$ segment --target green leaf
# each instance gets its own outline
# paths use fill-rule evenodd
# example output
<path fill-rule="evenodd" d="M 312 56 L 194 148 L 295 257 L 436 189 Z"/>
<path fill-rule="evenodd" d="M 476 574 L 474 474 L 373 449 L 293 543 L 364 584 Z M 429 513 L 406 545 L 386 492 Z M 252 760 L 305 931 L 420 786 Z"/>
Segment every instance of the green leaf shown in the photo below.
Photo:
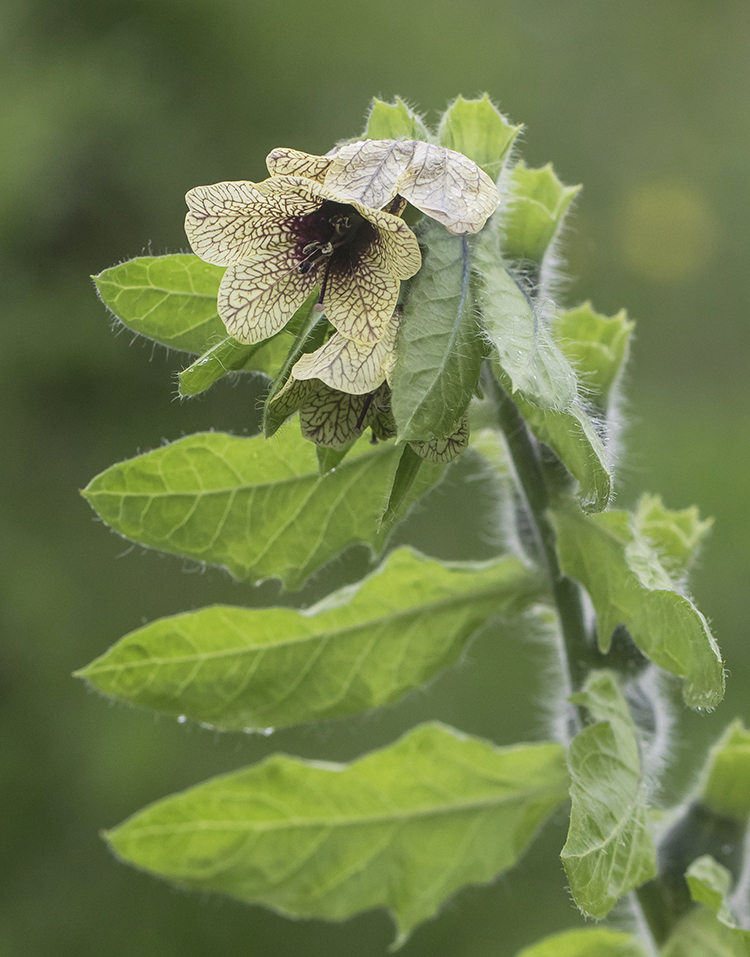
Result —
<path fill-rule="evenodd" d="M 613 479 L 606 451 L 593 422 L 578 401 L 564 412 L 541 409 L 526 401 L 520 393 L 515 393 L 513 400 L 535 437 L 552 449 L 563 464 L 578 482 L 580 504 L 585 511 L 596 512 L 601 511 L 607 507 L 613 491 Z M 507 376 L 501 374 L 499 378 L 506 391 L 510 391 Z"/>
<path fill-rule="evenodd" d="M 199 354 L 226 337 L 226 329 L 217 312 L 217 295 L 224 268 L 204 262 L 196 256 L 180 254 L 160 257 L 140 257 L 103 271 L 94 280 L 102 300 L 128 328 L 172 348 Z"/>
<path fill-rule="evenodd" d="M 234 371 L 250 371 L 261 372 L 272 378 L 281 366 L 294 341 L 284 330 L 268 340 L 253 344 L 240 343 L 232 337 L 228 337 L 208 350 L 191 364 L 179 373 L 179 396 L 184 397 L 196 395 L 205 391 L 215 382 L 228 373 Z"/>
<path fill-rule="evenodd" d="M 221 433 L 198 433 L 112 467 L 93 479 L 82 494 L 107 524 L 126 537 L 151 548 L 226 567 L 237 579 L 255 581 L 278 577 L 287 589 L 296 590 L 312 573 L 350 545 L 361 541 L 379 553 L 388 535 L 378 527 L 402 450 L 360 440 L 336 469 L 321 477 L 314 446 L 290 428 L 267 441 L 261 436 L 243 438 Z M 443 468 L 425 463 L 403 503 L 398 517 L 440 478 Z"/>
<path fill-rule="evenodd" d="M 326 319 L 313 309 L 318 300 L 319 291 L 316 287 L 294 316 L 295 339 L 264 402 L 262 430 L 266 438 L 272 437 L 291 414 L 299 408 L 299 404 L 276 401 L 290 378 L 293 367 L 302 355 L 314 351 L 324 344 L 330 327 Z M 299 385 L 295 382 L 289 385 L 301 394 L 307 389 L 307 380 L 303 380 Z"/>
<path fill-rule="evenodd" d="M 251 609 L 221 605 L 158 620 L 124 637 L 112 649 L 77 674 L 105 694 L 161 712 L 184 716 L 222 730 L 255 730 L 333 718 L 383 706 L 425 683 L 440 669 L 455 661 L 469 640 L 497 613 L 518 614 L 539 598 L 543 584 L 514 557 L 483 564 L 442 564 L 405 548 L 393 552 L 385 564 L 363 581 L 338 591 L 305 612 L 286 608 Z"/>
<path fill-rule="evenodd" d="M 662 951 L 663 957 L 750 957 L 750 931 L 738 928 L 730 909 L 728 901 L 731 879 L 729 871 L 716 862 L 710 855 L 705 855 L 692 862 L 685 875 L 693 900 L 702 905 L 691 912 L 679 923 Z"/>
<path fill-rule="evenodd" d="M 750 732 L 743 725 L 742 721 L 738 718 L 729 726 L 724 734 L 709 752 L 698 793 L 700 801 L 715 813 L 746 824 L 750 815 Z"/>
<path fill-rule="evenodd" d="M 657 554 L 660 563 L 674 581 L 679 582 L 683 580 L 696 557 L 703 540 L 712 526 L 713 519 L 700 521 L 698 508 L 694 506 L 680 511 L 665 508 L 660 496 L 644 494 L 638 501 L 633 517 L 634 525 L 638 533 L 644 537 Z"/>
<path fill-rule="evenodd" d="M 575 902 L 586 915 L 597 918 L 606 916 L 620 897 L 656 875 L 656 853 L 645 804 L 644 786 L 636 729 L 613 672 L 600 670 L 591 672 L 582 691 L 570 696 L 570 701 L 587 709 L 594 723 L 577 734 L 570 746 L 568 760 L 572 780 L 571 791 L 572 807 L 568 837 L 561 856 Z"/>
<path fill-rule="evenodd" d="M 561 507 L 549 513 L 557 534 L 557 546 L 562 570 L 582 583 L 591 597 L 597 614 L 599 647 L 605 653 L 609 650 L 612 635 L 617 625 L 624 625 L 639 649 L 656 665 L 684 678 L 683 697 L 691 708 L 711 708 L 719 703 L 724 693 L 724 673 L 720 652 L 706 621 L 688 597 L 675 590 L 673 582 L 646 538 L 638 532 L 628 513 L 615 511 L 589 517 Z"/>
<path fill-rule="evenodd" d="M 396 363 L 391 377 L 392 393 L 392 410 L 401 440 L 425 441 L 450 435 L 456 430 L 468 407 L 475 390 L 484 354 L 484 347 L 474 310 L 470 285 L 469 247 L 466 237 L 453 235 L 432 220 L 425 220 L 426 226 L 418 234 L 423 250 L 423 265 L 411 284 L 398 334 Z"/>
<path fill-rule="evenodd" d="M 499 239 L 493 217 L 483 231 L 473 240 L 474 264 L 478 273 L 476 292 L 487 334 L 498 351 L 499 363 L 510 380 L 512 393 L 520 391 L 526 400 L 541 408 L 562 412 L 570 408 L 576 398 L 576 377 L 569 363 L 560 350 L 531 298 L 505 268 L 500 258 Z"/>
<path fill-rule="evenodd" d="M 502 247 L 503 255 L 510 259 L 529 260 L 537 263 L 541 262 L 572 201 L 582 186 L 565 187 L 557 177 L 551 164 L 539 169 L 529 169 L 522 160 L 512 171 L 511 180 L 513 193 L 502 221 L 503 238 Z"/>
<path fill-rule="evenodd" d="M 628 357 L 630 338 L 636 323 L 627 320 L 625 310 L 612 317 L 607 317 L 593 311 L 591 303 L 587 302 L 580 306 L 562 313 L 553 320 L 553 333 L 559 346 L 578 373 L 581 389 L 586 393 L 587 399 L 605 412 Z"/>
<path fill-rule="evenodd" d="M 394 478 L 387 505 L 381 520 L 382 527 L 386 529 L 391 527 L 395 518 L 421 467 L 423 459 L 415 453 L 411 446 L 407 442 L 404 446 Z"/>
<path fill-rule="evenodd" d="M 698 907 L 681 920 L 660 952 L 660 957 L 750 957 L 750 944 L 745 936 L 749 932 L 732 929 L 723 925 L 707 907 Z"/>
<path fill-rule="evenodd" d="M 431 137 L 420 116 L 408 107 L 398 95 L 393 103 L 387 103 L 376 98 L 373 99 L 363 138 L 379 140 L 386 139 L 400 139 L 429 141 Z"/>
<path fill-rule="evenodd" d="M 439 130 L 439 141 L 441 145 L 464 154 L 482 168 L 493 180 L 497 180 L 510 147 L 524 125 L 511 125 L 490 101 L 488 94 L 476 100 L 467 100 L 459 96 L 443 115 Z"/>
<path fill-rule="evenodd" d="M 340 920 L 380 905 L 392 912 L 401 945 L 416 925 L 432 916 L 447 897 L 465 884 L 486 883 L 517 861 L 546 817 L 564 799 L 567 780 L 561 746 L 551 743 L 499 748 L 436 723 L 419 726 L 394 744 L 345 765 L 307 761 L 277 754 L 253 767 L 215 779 L 157 803 L 105 835 L 115 852 L 126 861 L 187 887 L 220 892 L 294 916 Z"/>
<path fill-rule="evenodd" d="M 736 929 L 737 925 L 732 915 L 728 900 L 732 881 L 730 872 L 709 855 L 703 855 L 692 862 L 685 875 L 692 898 L 698 903 L 708 906 L 716 915 L 719 921 L 728 927 Z M 744 931 L 746 939 L 750 941 L 750 932 Z"/>
<path fill-rule="evenodd" d="M 590 928 L 592 929 L 572 930 L 551 936 L 519 952 L 515 957 L 646 957 L 646 953 L 633 934 L 602 928 Z"/>

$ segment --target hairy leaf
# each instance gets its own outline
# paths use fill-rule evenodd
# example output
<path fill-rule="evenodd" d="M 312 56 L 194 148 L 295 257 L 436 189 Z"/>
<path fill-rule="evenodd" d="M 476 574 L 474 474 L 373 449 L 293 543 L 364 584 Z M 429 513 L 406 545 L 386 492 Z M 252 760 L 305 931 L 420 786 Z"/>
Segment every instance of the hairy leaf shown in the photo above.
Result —
<path fill-rule="evenodd" d="M 394 701 L 431 678 L 436 671 L 455 660 L 472 636 L 498 613 L 517 614 L 538 598 L 542 587 L 538 577 L 512 557 L 485 564 L 445 565 L 402 548 L 368 579 L 333 594 L 318 605 L 303 612 L 285 608 L 255 609 L 218 606 L 159 620 L 128 635 L 103 656 L 77 674 L 108 695 L 159 711 L 185 716 L 223 730 L 256 730 L 336 717 L 368 710 Z"/>
<path fill-rule="evenodd" d="M 646 954 L 635 936 L 629 933 L 602 928 L 592 928 L 580 930 L 572 930 L 550 936 L 518 953 L 516 957 L 646 957 Z"/>
<path fill-rule="evenodd" d="M 605 412 L 629 354 L 629 344 L 635 323 L 628 320 L 624 310 L 612 317 L 607 317 L 593 311 L 591 303 L 587 302 L 580 306 L 562 313 L 553 320 L 553 333 L 561 349 L 578 373 L 581 388 L 589 401 Z"/>
<path fill-rule="evenodd" d="M 657 554 L 660 563 L 674 581 L 679 582 L 684 578 L 696 557 L 703 540 L 711 528 L 713 519 L 701 520 L 696 506 L 681 510 L 670 510 L 664 506 L 660 496 L 644 494 L 639 500 L 633 515 L 633 521 L 638 533 L 646 539 Z"/>
<path fill-rule="evenodd" d="M 266 442 L 262 436 L 243 438 L 220 433 L 198 433 L 111 467 L 92 480 L 82 494 L 107 524 L 126 537 L 146 546 L 201 561 L 225 566 L 239 579 L 253 581 L 279 577 L 287 589 L 298 589 L 308 576 L 352 543 L 363 542 L 379 553 L 388 535 L 378 527 L 402 450 L 361 440 L 335 470 L 320 476 L 314 445 L 304 440 L 295 429 L 288 429 Z M 400 515 L 441 476 L 443 469 L 425 462 L 401 507 Z"/>
<path fill-rule="evenodd" d="M 225 269 L 202 261 L 197 256 L 180 254 L 157 257 L 140 257 L 103 271 L 94 280 L 102 300 L 128 328 L 172 348 L 200 354 L 227 337 L 226 329 L 217 312 L 217 293 Z"/>
<path fill-rule="evenodd" d="M 576 904 L 589 916 L 599 918 L 606 916 L 620 897 L 656 875 L 656 853 L 645 804 L 644 785 L 635 726 L 613 672 L 592 670 L 582 691 L 571 696 L 571 702 L 586 707 L 594 723 L 577 734 L 570 746 L 568 761 L 572 780 L 571 791 L 572 806 L 569 833 L 561 856 Z"/>
<path fill-rule="evenodd" d="M 700 801 L 716 813 L 745 824 L 750 816 L 750 732 L 743 725 L 742 721 L 738 718 L 729 726 L 724 734 L 710 751 L 703 771 L 699 794 Z"/>
<path fill-rule="evenodd" d="M 272 377 L 278 372 L 293 343 L 292 337 L 284 330 L 269 339 L 258 343 L 248 344 L 240 343 L 232 337 L 226 337 L 210 349 L 179 373 L 179 395 L 185 397 L 200 394 L 229 372 L 236 371 L 257 371 Z"/>
<path fill-rule="evenodd" d="M 460 95 L 444 114 L 440 124 L 439 139 L 442 145 L 463 154 L 471 159 L 493 179 L 497 180 L 510 147 L 524 125 L 511 125 L 490 101 L 488 94 L 476 100 L 466 100 Z"/>
<path fill-rule="evenodd" d="M 539 169 L 528 168 L 522 160 L 513 170 L 511 175 L 512 195 L 502 221 L 503 234 L 502 251 L 506 258 L 541 262 L 572 201 L 580 190 L 581 186 L 566 187 L 558 179 L 551 164 Z"/>
<path fill-rule="evenodd" d="M 416 728 L 394 744 L 345 765 L 315 762 L 277 755 L 243 771 L 220 777 L 151 806 L 105 836 L 117 854 L 130 863 L 192 888 L 219 891 L 294 916 L 340 920 L 380 905 L 391 910 L 398 930 L 397 945 L 403 943 L 414 926 L 432 916 L 445 898 L 466 884 L 487 882 L 516 862 L 544 820 L 565 796 L 567 778 L 561 746 L 549 743 L 499 748 L 436 723 Z"/>
<path fill-rule="evenodd" d="M 376 98 L 373 99 L 363 138 L 378 140 L 399 139 L 428 141 L 430 137 L 421 117 L 407 106 L 401 98 L 397 96 L 393 103 L 387 103 Z"/>
<path fill-rule="evenodd" d="M 515 278 L 505 269 L 500 258 L 498 229 L 491 221 L 472 244 L 474 263 L 477 270 L 476 293 L 487 335 L 497 350 L 500 365 L 509 378 L 512 392 L 520 391 L 526 400 L 541 408 L 564 412 L 571 407 L 576 397 L 576 377 L 569 363 L 558 347 L 533 301 Z"/>
<path fill-rule="evenodd" d="M 558 508 L 550 513 L 557 535 L 557 545 L 562 570 L 582 583 L 591 597 L 597 614 L 599 646 L 605 654 L 609 649 L 613 632 L 618 625 L 624 625 L 643 654 L 660 667 L 684 678 L 683 697 L 692 708 L 708 708 L 720 703 L 724 689 L 723 665 L 718 647 L 705 619 L 688 597 L 675 590 L 674 584 L 646 537 L 638 532 L 628 513 L 615 511 L 592 516 L 581 515 L 572 509 Z"/>
<path fill-rule="evenodd" d="M 563 412 L 541 409 L 524 399 L 522 394 L 517 393 L 512 397 L 528 426 L 537 439 L 550 447 L 579 484 L 579 500 L 584 511 L 597 512 L 606 508 L 612 495 L 613 479 L 605 448 L 593 422 L 579 402 L 575 402 L 567 411 Z M 507 376 L 501 374 L 500 378 L 507 391 Z"/>
<path fill-rule="evenodd" d="M 470 285 L 469 245 L 466 238 L 452 235 L 436 223 L 428 222 L 418 234 L 423 250 L 423 266 L 411 284 L 397 340 L 397 357 L 391 379 L 392 391 L 392 409 L 401 440 L 427 441 L 452 434 L 465 414 L 475 390 L 484 353 L 484 347 L 475 315 Z"/>

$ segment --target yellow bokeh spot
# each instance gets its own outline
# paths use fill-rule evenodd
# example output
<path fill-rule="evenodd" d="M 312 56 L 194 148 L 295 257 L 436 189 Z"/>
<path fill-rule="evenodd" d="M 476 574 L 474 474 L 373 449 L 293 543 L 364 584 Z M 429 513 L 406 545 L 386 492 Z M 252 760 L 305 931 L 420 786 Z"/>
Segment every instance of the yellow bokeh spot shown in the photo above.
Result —
<path fill-rule="evenodd" d="M 717 227 L 715 215 L 703 195 L 692 186 L 667 181 L 656 181 L 633 188 L 625 199 L 621 241 L 626 263 L 636 274 L 655 282 L 672 284 L 687 280 L 701 273 L 710 262 L 716 245 Z"/>

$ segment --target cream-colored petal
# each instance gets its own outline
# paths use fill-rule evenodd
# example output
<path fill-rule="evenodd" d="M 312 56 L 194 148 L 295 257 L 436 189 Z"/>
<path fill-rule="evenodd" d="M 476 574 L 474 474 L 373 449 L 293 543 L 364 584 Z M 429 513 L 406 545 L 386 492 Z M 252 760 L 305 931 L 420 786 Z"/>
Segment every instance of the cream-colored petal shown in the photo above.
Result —
<path fill-rule="evenodd" d="M 398 192 L 416 207 L 441 223 L 451 232 L 457 234 L 475 233 L 482 229 L 486 221 L 499 205 L 500 197 L 497 188 L 489 176 L 474 163 L 461 153 L 424 142 L 416 142 L 411 162 L 398 182 Z"/>
<path fill-rule="evenodd" d="M 266 159 L 267 168 L 272 176 L 289 175 L 299 176 L 322 183 L 331 164 L 331 157 L 319 156 L 288 148 L 276 148 L 269 153 Z"/>
<path fill-rule="evenodd" d="M 403 221 L 386 213 L 377 211 L 368 211 L 366 216 L 378 229 L 377 239 L 367 251 L 364 257 L 364 261 L 383 270 L 399 280 L 406 280 L 416 274 L 421 266 L 422 260 L 418 242 L 414 233 Z M 397 227 L 392 229 L 389 221 L 383 222 L 386 216 L 389 220 L 396 219 Z"/>
<path fill-rule="evenodd" d="M 292 376 L 296 379 L 319 379 L 331 388 L 350 394 L 361 395 L 374 391 L 384 382 L 393 365 L 395 343 L 398 321 L 395 314 L 378 342 L 366 343 L 346 338 L 337 332 L 320 349 L 302 356 L 292 369 Z"/>
<path fill-rule="evenodd" d="M 317 269 L 305 274 L 300 273 L 298 260 L 291 246 L 281 250 L 266 250 L 258 253 L 252 261 L 234 264 L 228 268 L 221 282 L 218 295 L 218 312 L 230 335 L 244 343 L 253 343 L 265 340 L 280 330 L 304 301 L 320 280 Z"/>
<path fill-rule="evenodd" d="M 280 391 L 270 400 L 269 404 L 273 409 L 275 416 L 286 419 L 298 411 L 306 399 L 310 388 L 310 383 L 289 378 Z"/>
<path fill-rule="evenodd" d="M 302 435 L 316 444 L 340 450 L 344 449 L 349 443 L 360 436 L 367 424 L 367 418 L 371 416 L 371 402 L 367 396 L 353 395 L 331 389 L 321 382 L 314 381 L 311 385 L 311 389 L 300 411 L 300 423 Z"/>
<path fill-rule="evenodd" d="M 205 261 L 220 265 L 229 265 L 252 257 L 254 250 L 280 247 L 293 241 L 289 229 L 289 221 L 295 217 L 305 215 L 316 210 L 322 202 L 317 184 L 300 177 L 284 176 L 269 179 L 257 184 L 246 182 L 226 182 L 191 189 L 186 196 L 189 209 L 185 222 L 185 230 L 194 252 Z"/>
<path fill-rule="evenodd" d="M 342 201 L 356 201 L 373 208 L 380 209 L 399 192 L 398 184 L 401 176 L 411 161 L 417 141 L 381 140 L 366 140 L 347 144 L 335 151 L 324 184 Z"/>
<path fill-rule="evenodd" d="M 454 433 L 446 437 L 426 442 L 411 442 L 412 449 L 422 458 L 433 463 L 442 464 L 449 463 L 468 447 L 469 433 L 468 419 L 464 417 Z"/>
<path fill-rule="evenodd" d="M 323 301 L 323 306 L 326 316 L 339 332 L 346 337 L 367 343 L 374 343 L 382 338 L 397 305 L 400 283 L 387 272 L 371 264 L 362 263 L 356 272 L 337 272 L 331 269 L 328 274 Z"/>
<path fill-rule="evenodd" d="M 185 220 L 185 230 L 192 249 L 203 260 L 218 265 L 228 265 L 239 261 L 247 255 L 251 248 L 258 229 L 265 219 L 265 200 L 263 194 L 253 182 L 223 182 L 208 186 L 195 187 L 186 194 L 186 200 L 189 210 Z"/>

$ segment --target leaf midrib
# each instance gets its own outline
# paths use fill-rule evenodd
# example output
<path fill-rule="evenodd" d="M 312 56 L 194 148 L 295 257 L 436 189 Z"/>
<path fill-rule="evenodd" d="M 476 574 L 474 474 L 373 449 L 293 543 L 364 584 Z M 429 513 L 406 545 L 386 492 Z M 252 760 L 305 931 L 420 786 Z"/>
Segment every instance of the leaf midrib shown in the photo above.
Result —
<path fill-rule="evenodd" d="M 154 667 L 193 663 L 199 661 L 212 661 L 227 657 L 240 656 L 293 646 L 302 647 L 308 642 L 339 639 L 343 640 L 354 635 L 358 632 L 378 627 L 391 622 L 396 622 L 410 615 L 436 613 L 454 606 L 478 601 L 495 596 L 500 602 L 506 596 L 498 594 L 497 587 L 488 587 L 483 590 L 466 593 L 462 596 L 453 596 L 426 604 L 400 610 L 392 614 L 370 619 L 362 623 L 327 632 L 316 632 L 303 636 L 265 644 L 242 647 L 164 658 L 153 657 L 133 662 L 114 664 L 99 668 L 89 674 L 102 674 L 106 672 L 121 672 L 142 667 Z M 529 594 L 533 594 L 536 589 L 528 587 Z M 520 592 L 514 591 L 512 596 L 517 597 Z M 278 609 L 284 611 L 293 609 Z"/>
<path fill-rule="evenodd" d="M 370 826 L 422 819 L 440 815 L 461 814 L 469 811 L 495 807 L 517 802 L 526 803 L 556 796 L 561 802 L 567 794 L 563 786 L 556 788 L 548 786 L 510 792 L 504 794 L 434 806 L 422 806 L 380 814 L 371 814 L 346 818 L 341 817 L 319 818 L 281 818 L 272 820 L 262 819 L 251 821 L 230 820 L 226 821 L 203 820 L 163 825 L 148 825 L 132 829 L 130 837 L 169 835 L 199 831 L 244 831 L 251 832 L 309 828 L 343 828 L 357 826 Z"/>

